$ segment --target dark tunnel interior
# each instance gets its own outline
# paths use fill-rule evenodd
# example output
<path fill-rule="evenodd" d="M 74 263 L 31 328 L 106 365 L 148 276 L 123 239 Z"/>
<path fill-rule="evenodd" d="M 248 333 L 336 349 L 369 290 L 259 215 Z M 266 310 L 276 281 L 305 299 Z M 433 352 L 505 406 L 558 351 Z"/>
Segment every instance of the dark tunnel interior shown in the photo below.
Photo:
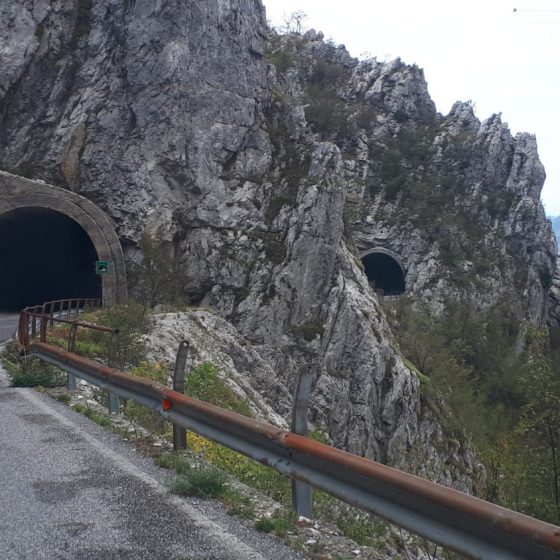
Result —
<path fill-rule="evenodd" d="M 362 257 L 362 262 L 364 266 L 366 274 L 371 284 L 374 284 L 375 288 L 383 291 L 385 295 L 399 295 L 405 292 L 405 277 L 400 265 L 395 259 L 390 256 L 383 253 L 371 253 Z"/>
<path fill-rule="evenodd" d="M 18 209 L 0 215 L 0 311 L 9 312 L 18 311 L 27 306 L 40 304 L 46 301 L 69 298 L 100 298 L 102 291 L 101 279 L 95 273 L 96 250 L 89 236 L 80 225 L 62 213 L 47 209 L 34 207 Z"/>

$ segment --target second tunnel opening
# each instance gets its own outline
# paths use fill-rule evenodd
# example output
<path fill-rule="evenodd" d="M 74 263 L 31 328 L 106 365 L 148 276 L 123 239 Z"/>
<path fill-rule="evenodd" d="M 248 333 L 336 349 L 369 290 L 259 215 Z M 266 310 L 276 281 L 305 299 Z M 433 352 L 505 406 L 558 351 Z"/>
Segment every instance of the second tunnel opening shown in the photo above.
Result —
<path fill-rule="evenodd" d="M 375 289 L 382 290 L 385 296 L 394 296 L 403 294 L 405 291 L 405 277 L 404 272 L 400 264 L 393 257 L 381 252 L 372 252 L 362 257 L 362 262 L 368 279 Z"/>
<path fill-rule="evenodd" d="M 46 208 L 28 207 L 10 211 L 0 215 L 0 311 L 9 312 L 16 312 L 27 306 L 42 304 L 46 301 L 71 298 L 101 298 L 102 284 L 100 277 L 95 274 L 95 262 L 98 258 L 94 245 L 85 230 L 76 222 L 64 214 Z"/>

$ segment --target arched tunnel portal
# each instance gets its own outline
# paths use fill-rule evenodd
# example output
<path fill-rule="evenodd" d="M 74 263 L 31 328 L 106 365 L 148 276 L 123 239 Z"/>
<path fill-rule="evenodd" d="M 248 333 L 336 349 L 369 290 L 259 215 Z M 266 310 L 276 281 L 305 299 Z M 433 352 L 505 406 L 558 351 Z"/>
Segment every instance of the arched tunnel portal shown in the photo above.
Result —
<path fill-rule="evenodd" d="M 391 251 L 384 248 L 377 247 L 364 252 L 361 257 L 365 272 L 370 283 L 377 289 L 382 290 L 385 295 L 400 295 L 404 293 L 406 289 L 406 272 L 402 262 L 399 256 Z"/>
<path fill-rule="evenodd" d="M 58 299 L 79 298 L 102 298 L 104 305 L 112 305 L 126 298 L 126 275 L 122 248 L 110 219 L 99 207 L 77 194 L 40 182 L 19 177 L 0 171 L 0 312 L 14 312 L 24 307 Z M 96 261 L 106 261 L 110 262 L 108 275 L 98 276 L 95 269 Z"/>
<path fill-rule="evenodd" d="M 47 301 L 72 298 L 102 298 L 102 280 L 95 272 L 95 263 L 99 258 L 91 240 L 85 231 L 78 223 L 61 213 L 49 209 L 34 207 L 27 207 L 4 213 L 0 217 L 0 261 L 2 268 L 0 275 L 0 311 L 18 311 L 27 306 L 40 304 Z"/>

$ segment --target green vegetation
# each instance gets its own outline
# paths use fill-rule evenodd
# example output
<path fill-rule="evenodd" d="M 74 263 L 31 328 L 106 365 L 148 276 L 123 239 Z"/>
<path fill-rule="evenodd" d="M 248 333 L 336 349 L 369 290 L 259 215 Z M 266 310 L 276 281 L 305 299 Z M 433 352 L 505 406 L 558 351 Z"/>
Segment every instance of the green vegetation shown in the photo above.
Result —
<path fill-rule="evenodd" d="M 225 473 L 213 466 L 207 467 L 192 467 L 189 463 L 186 456 L 178 453 L 166 453 L 156 458 L 156 463 L 161 467 L 175 470 L 182 478 L 174 487 L 175 492 L 180 494 L 195 495 L 203 497 L 218 497 L 224 502 L 231 514 L 250 519 L 254 514 L 254 507 L 249 497 L 227 484 Z"/>
<path fill-rule="evenodd" d="M 255 524 L 255 528 L 259 531 L 267 533 L 273 532 L 277 535 L 281 537 L 285 536 L 288 531 L 294 531 L 295 527 L 292 519 L 288 517 L 266 517 L 258 520 Z"/>
<path fill-rule="evenodd" d="M 218 367 L 206 362 L 188 374 L 186 378 L 186 388 L 185 393 L 192 397 L 249 417 L 253 415 L 248 403 L 238 396 L 235 392 L 220 376 Z M 150 441 L 154 436 L 171 440 L 172 426 L 167 420 L 157 412 L 132 400 L 127 400 L 123 408 L 123 414 L 148 432 L 142 437 Z M 170 373 L 169 368 L 163 363 L 143 361 L 128 371 L 132 374 L 152 380 L 165 385 L 169 385 Z M 189 436 L 189 441 L 196 435 Z"/>
<path fill-rule="evenodd" d="M 352 110 L 337 94 L 337 88 L 348 78 L 348 72 L 342 65 L 325 60 L 317 60 L 314 66 L 305 91 L 305 116 L 307 121 L 316 131 L 340 141 L 351 133 L 351 122 L 349 118 Z"/>
<path fill-rule="evenodd" d="M 165 240 L 161 235 L 144 233 L 141 238 L 138 245 L 141 252 L 141 259 L 127 261 L 128 274 L 134 295 L 142 304 L 145 311 L 159 304 L 184 305 L 186 299 L 183 292 L 182 277 L 178 260 L 175 256 L 173 244 Z"/>
<path fill-rule="evenodd" d="M 253 518 L 255 515 L 254 507 L 250 498 L 237 490 L 227 485 L 222 492 L 220 498 L 228 508 L 229 513 L 246 519 Z"/>
<path fill-rule="evenodd" d="M 18 387 L 53 387 L 62 386 L 67 383 L 67 376 L 65 372 L 47 363 L 43 362 L 36 358 L 23 357 L 11 350 L 9 345 L 5 352 L 0 357 L 10 379 L 11 386 Z"/>
<path fill-rule="evenodd" d="M 243 415 L 251 417 L 252 413 L 248 403 L 240 398 L 219 376 L 219 369 L 211 363 L 205 362 L 195 370 L 189 373 L 186 379 L 186 394 L 192 397 Z"/>
<path fill-rule="evenodd" d="M 101 325 L 119 330 L 112 349 L 112 362 L 114 366 L 122 370 L 136 366 L 144 360 L 146 352 L 145 345 L 141 338 L 143 333 L 147 331 L 149 326 L 145 308 L 141 305 L 132 301 L 102 310 L 96 313 L 96 322 Z M 103 333 L 96 333 L 92 330 L 90 335 L 94 340 L 103 339 L 109 345 L 110 335 Z"/>
<path fill-rule="evenodd" d="M 90 406 L 85 405 L 81 404 L 75 404 L 72 408 L 77 412 L 83 414 L 94 422 L 101 426 L 106 427 L 111 427 L 112 423 L 110 419 L 98 412 Z"/>
<path fill-rule="evenodd" d="M 277 52 L 273 52 L 268 54 L 268 58 L 271 63 L 276 67 L 277 71 L 283 73 L 292 65 L 293 59 L 292 55 L 288 52 L 284 51 L 279 51 Z"/>
<path fill-rule="evenodd" d="M 230 474 L 245 484 L 254 488 L 283 505 L 287 512 L 291 510 L 291 480 L 271 468 L 196 434 L 189 434 L 189 448 L 200 455 L 219 470 Z M 362 512 L 321 491 L 314 491 L 314 510 L 317 518 L 337 525 L 342 534 L 361 544 L 369 546 L 379 546 L 382 541 L 381 537 L 388 528 L 387 524 L 374 516 Z M 271 518 L 263 518 L 257 522 L 257 529 L 267 532 L 274 532 L 282 536 L 294 524 L 289 515 Z M 177 469 L 184 469 L 184 460 L 173 458 L 164 455 L 159 461 L 162 466 L 170 466 Z M 313 439 L 325 443 L 326 439 L 324 433 L 314 429 L 309 436 Z"/>
<path fill-rule="evenodd" d="M 449 303 L 441 316 L 433 316 L 418 303 L 402 298 L 390 311 L 401 352 L 425 377 L 422 387 L 422 397 L 426 405 L 437 413 L 449 434 L 466 435 L 481 456 L 488 469 L 488 478 L 483 497 L 514 509 L 556 524 L 560 523 L 560 354 L 551 349 L 548 333 L 520 327 L 511 305 L 498 305 L 484 312 L 477 312 L 467 304 Z M 520 336 L 525 338 L 524 351 L 516 350 Z"/>
<path fill-rule="evenodd" d="M 143 437 L 149 441 L 156 437 L 163 437 L 171 440 L 172 429 L 171 424 L 160 414 L 154 410 L 138 403 L 132 400 L 128 400 L 124 406 L 123 413 L 125 416 L 149 432 Z"/>
<path fill-rule="evenodd" d="M 172 453 L 166 453 L 156 458 L 156 462 L 160 467 L 168 469 L 175 470 L 179 474 L 183 475 L 189 472 L 190 466 L 183 455 Z"/>
<path fill-rule="evenodd" d="M 60 402 L 64 404 L 69 405 L 71 402 L 71 397 L 69 393 L 63 393 L 56 395 L 54 398 Z"/>
<path fill-rule="evenodd" d="M 383 538 L 386 534 L 389 527 L 388 523 L 372 515 L 360 514 L 356 515 L 355 513 L 351 514 L 347 512 L 341 516 L 337 523 L 338 527 L 345 536 L 354 540 L 359 545 L 363 546 L 378 547 L 383 544 Z"/>
<path fill-rule="evenodd" d="M 87 313 L 80 317 L 79 321 L 120 330 L 111 342 L 111 334 L 80 327 L 76 330 L 76 338 L 74 352 L 79 355 L 98 361 L 110 361 L 113 366 L 122 370 L 136 366 L 145 358 L 146 350 L 141 337 L 149 327 L 149 317 L 146 316 L 144 306 L 129 300 L 127 303 Z M 55 324 L 55 328 L 47 332 L 47 339 L 49 343 L 64 349 L 68 347 L 69 326 Z"/>
<path fill-rule="evenodd" d="M 286 505 L 291 504 L 291 484 L 290 480 L 271 468 L 257 462 L 228 448 L 190 432 L 188 438 L 190 449 L 201 455 L 206 460 L 217 468 L 234 476 L 242 482 L 256 489 L 275 500 Z"/>
<path fill-rule="evenodd" d="M 195 496 L 203 498 L 216 498 L 220 497 L 224 494 L 226 486 L 225 487 L 226 479 L 224 473 L 212 467 L 193 467 L 186 472 L 180 480 L 175 483 L 173 490 L 176 494 Z"/>

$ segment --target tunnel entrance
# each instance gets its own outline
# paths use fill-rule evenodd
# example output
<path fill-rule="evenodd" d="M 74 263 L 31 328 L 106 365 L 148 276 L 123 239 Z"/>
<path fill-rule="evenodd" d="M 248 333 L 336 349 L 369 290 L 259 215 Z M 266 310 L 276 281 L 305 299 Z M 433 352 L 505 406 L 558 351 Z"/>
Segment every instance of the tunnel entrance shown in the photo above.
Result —
<path fill-rule="evenodd" d="M 374 249 L 363 255 L 361 260 L 364 266 L 365 272 L 371 284 L 378 290 L 382 290 L 385 296 L 397 296 L 405 293 L 405 273 L 402 264 L 399 262 L 398 257 L 390 255 L 389 251 L 380 249 L 376 250 Z"/>
<path fill-rule="evenodd" d="M 64 214 L 47 208 L 33 207 L 23 207 L 0 214 L 0 311 L 11 312 L 18 311 L 27 306 L 40 304 L 46 301 L 71 298 L 102 298 L 102 281 L 95 273 L 95 262 L 98 256 L 92 241 L 84 229 L 75 221 Z"/>

